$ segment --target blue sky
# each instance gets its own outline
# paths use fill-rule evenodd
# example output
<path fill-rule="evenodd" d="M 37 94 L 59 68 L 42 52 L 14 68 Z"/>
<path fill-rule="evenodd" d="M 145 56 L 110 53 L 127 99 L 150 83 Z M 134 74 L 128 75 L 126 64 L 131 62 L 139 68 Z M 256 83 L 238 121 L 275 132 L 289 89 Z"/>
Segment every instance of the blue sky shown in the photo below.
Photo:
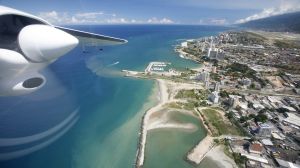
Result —
<path fill-rule="evenodd" d="M 0 4 L 25 11 L 39 16 L 55 24 L 200 24 L 223 25 L 246 21 L 274 15 L 284 13 L 300 10 L 300 4 L 299 0 L 71 0 L 0 0 Z"/>

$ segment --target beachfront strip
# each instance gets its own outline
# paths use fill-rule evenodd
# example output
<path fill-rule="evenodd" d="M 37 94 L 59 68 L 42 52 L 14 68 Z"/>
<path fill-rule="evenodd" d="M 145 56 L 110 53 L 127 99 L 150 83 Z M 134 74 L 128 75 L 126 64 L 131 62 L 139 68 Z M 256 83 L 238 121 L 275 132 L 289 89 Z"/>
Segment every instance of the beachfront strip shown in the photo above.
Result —
<path fill-rule="evenodd" d="M 299 157 L 300 127 L 300 90 L 300 64 L 299 55 L 300 47 L 291 42 L 295 38 L 300 40 L 300 36 L 291 34 L 288 36 L 278 33 L 279 38 L 274 39 L 267 32 L 226 32 L 214 37 L 186 41 L 174 49 L 187 58 L 203 63 L 200 68 L 180 70 L 172 69 L 173 74 L 164 68 L 167 63 L 150 63 L 145 72 L 125 71 L 127 76 L 148 79 L 156 79 L 166 90 L 168 108 L 176 108 L 196 116 L 207 130 L 207 135 L 201 142 L 188 152 L 185 158 L 193 164 L 199 164 L 205 156 L 209 156 L 211 151 L 221 150 L 224 155 L 217 162 L 223 162 L 223 167 L 299 167 L 300 163 Z M 149 130 L 148 121 L 152 114 L 164 107 L 161 103 L 145 113 L 141 133 L 142 137 L 138 154 L 137 167 L 142 167 L 145 158 L 144 153 L 146 145 L 147 130 Z M 282 67 L 282 61 L 287 65 Z M 228 163 L 234 160 L 233 165 Z M 293 39 L 289 39 L 292 35 Z"/>

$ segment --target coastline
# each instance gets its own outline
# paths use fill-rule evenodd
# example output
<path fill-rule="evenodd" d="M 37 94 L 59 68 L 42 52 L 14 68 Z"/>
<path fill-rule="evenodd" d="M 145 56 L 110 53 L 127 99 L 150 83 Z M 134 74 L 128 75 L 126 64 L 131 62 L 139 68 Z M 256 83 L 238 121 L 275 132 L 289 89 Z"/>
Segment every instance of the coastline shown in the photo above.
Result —
<path fill-rule="evenodd" d="M 186 158 L 188 159 L 186 160 L 194 164 L 199 165 L 201 162 L 206 156 L 214 147 L 213 141 L 213 137 L 209 135 L 205 135 L 207 136 L 203 139 L 189 152 L 188 153 Z"/>
<path fill-rule="evenodd" d="M 195 109 L 198 113 L 199 118 L 207 132 L 207 135 L 203 138 L 205 139 L 200 140 L 199 143 L 188 152 L 186 159 L 193 164 L 199 165 L 201 162 L 206 156 L 214 147 L 213 139 L 211 130 L 209 128 L 205 123 L 204 121 L 205 121 L 204 119 L 198 111 L 198 109 Z"/>
<path fill-rule="evenodd" d="M 166 119 L 169 112 L 164 110 L 169 107 L 164 105 L 171 103 L 186 102 L 186 100 L 175 98 L 177 92 L 181 90 L 203 89 L 203 86 L 195 84 L 187 83 L 176 82 L 170 81 L 166 79 L 159 79 L 155 79 L 159 87 L 159 92 L 157 93 L 159 98 L 159 103 L 146 111 L 142 118 L 140 129 L 140 134 L 137 151 L 135 165 L 136 168 L 144 167 L 145 155 L 145 150 L 147 141 L 147 137 L 148 131 L 155 129 L 170 128 L 175 129 L 173 128 L 180 129 L 186 131 L 191 131 L 195 130 L 194 124 L 185 124 L 173 122 L 170 122 Z M 220 147 L 214 143 L 214 138 L 220 139 L 223 136 L 217 137 L 212 137 L 212 130 L 205 124 L 205 120 L 199 111 L 197 111 L 201 109 L 194 108 L 196 109 L 187 111 L 182 109 L 178 111 L 187 115 L 192 115 L 196 118 L 201 122 L 203 127 L 207 132 L 206 136 L 202 139 L 185 154 L 185 160 L 193 165 L 199 165 L 203 159 L 209 156 L 209 154 L 216 152 L 216 151 L 221 152 Z M 226 158 L 225 153 L 220 161 L 218 159 L 218 163 L 223 166 L 229 165 L 225 162 L 231 161 L 230 158 Z M 128 74 L 126 76 L 136 77 L 139 78 L 139 72 L 133 71 L 128 71 L 122 70 Z M 196 71 L 200 71 L 206 67 L 200 67 L 195 69 Z M 158 118 L 158 120 L 152 117 L 156 115 L 163 115 Z M 159 114 L 163 112 L 165 114 Z M 197 114 L 191 112 L 193 111 Z"/>
<path fill-rule="evenodd" d="M 168 81 L 161 79 L 155 79 L 159 87 L 159 103 L 146 111 L 142 118 L 142 120 L 140 130 L 140 135 L 139 139 L 137 152 L 136 156 L 135 167 L 138 168 L 143 167 L 145 159 L 145 150 L 147 141 L 147 137 L 148 131 L 155 129 L 168 128 L 173 128 L 180 129 L 186 131 L 192 131 L 198 129 L 192 124 L 185 124 L 173 122 L 159 122 L 155 123 L 151 122 L 151 117 L 154 113 L 159 112 L 166 107 L 163 106 L 168 103 L 176 102 L 180 102 L 180 100 L 174 98 L 176 92 L 182 89 L 195 89 L 201 87 L 199 86 L 194 84 L 178 83 Z M 204 126 L 203 120 L 199 119 L 198 115 L 193 115 L 192 113 L 188 112 L 183 112 L 187 115 L 191 115 L 196 118 L 197 118 L 201 121 Z M 200 143 L 203 143 L 201 142 L 205 139 L 201 139 Z M 205 150 L 205 154 L 209 151 Z M 186 110 L 184 110 L 179 111 L 182 112 Z M 208 128 L 203 127 L 206 129 Z M 193 149 L 195 148 L 194 146 Z"/>
<path fill-rule="evenodd" d="M 237 166 L 233 159 L 229 158 L 223 151 L 224 151 L 224 147 L 223 145 L 219 145 L 215 147 L 209 151 L 206 155 L 206 157 L 212 160 L 218 165 L 221 167 L 228 168 L 237 168 Z"/>
<path fill-rule="evenodd" d="M 135 166 L 137 168 L 139 168 L 143 166 L 145 158 L 145 151 L 146 141 L 148 129 L 148 124 L 150 116 L 157 111 L 167 102 L 168 98 L 168 91 L 166 86 L 165 85 L 164 81 L 160 79 L 156 79 L 157 83 L 159 86 L 159 103 L 155 106 L 146 111 L 143 117 L 142 118 L 141 130 L 140 132 L 139 145 L 137 153 L 136 161 Z"/>

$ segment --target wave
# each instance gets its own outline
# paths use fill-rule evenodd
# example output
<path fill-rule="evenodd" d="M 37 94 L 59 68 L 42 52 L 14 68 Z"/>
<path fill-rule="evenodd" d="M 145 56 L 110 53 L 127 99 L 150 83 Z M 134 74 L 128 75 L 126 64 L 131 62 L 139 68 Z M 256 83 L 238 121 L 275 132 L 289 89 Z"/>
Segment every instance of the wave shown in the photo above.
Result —
<path fill-rule="evenodd" d="M 118 60 L 117 62 L 107 65 L 107 67 L 110 67 L 116 65 L 120 63 Z"/>
<path fill-rule="evenodd" d="M 174 41 L 185 41 L 189 39 L 187 39 L 177 39 Z"/>

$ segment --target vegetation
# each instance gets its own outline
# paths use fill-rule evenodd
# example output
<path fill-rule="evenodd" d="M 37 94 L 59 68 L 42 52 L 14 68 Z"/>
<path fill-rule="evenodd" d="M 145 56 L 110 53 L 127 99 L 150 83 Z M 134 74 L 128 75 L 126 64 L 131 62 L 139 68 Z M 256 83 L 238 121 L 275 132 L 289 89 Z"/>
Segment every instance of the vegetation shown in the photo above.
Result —
<path fill-rule="evenodd" d="M 253 83 L 250 84 L 250 89 L 255 89 L 255 84 Z"/>
<path fill-rule="evenodd" d="M 238 153 L 233 152 L 231 151 L 229 141 L 225 139 L 224 142 L 224 152 L 226 155 L 234 160 L 238 167 L 244 167 L 244 165 L 247 161 L 248 159 L 244 156 L 242 156 Z"/>
<path fill-rule="evenodd" d="M 244 45 L 255 44 L 259 44 L 263 45 L 266 40 L 266 38 L 260 35 L 250 32 L 236 32 L 237 36 L 237 41 Z"/>
<path fill-rule="evenodd" d="M 180 90 L 175 97 L 177 99 L 189 98 L 190 99 L 205 100 L 207 100 L 208 96 L 208 92 L 205 90 L 201 90 L 194 89 L 190 90 Z"/>
<path fill-rule="evenodd" d="M 263 122 L 263 123 L 267 121 L 268 119 L 266 115 L 264 114 L 260 114 L 262 113 L 258 114 L 259 115 L 255 116 L 254 120 L 255 118 L 255 122 Z"/>
<path fill-rule="evenodd" d="M 221 90 L 219 94 L 222 98 L 226 98 L 229 97 L 229 93 L 225 90 Z"/>
<path fill-rule="evenodd" d="M 219 139 L 214 139 L 214 143 L 219 144 L 220 143 Z"/>
<path fill-rule="evenodd" d="M 239 165 L 244 165 L 246 163 L 247 159 L 244 155 L 243 157 L 240 153 L 237 153 L 233 152 L 232 154 L 234 158 L 234 161 Z"/>
<path fill-rule="evenodd" d="M 232 119 L 234 115 L 235 114 L 231 111 L 225 114 L 225 115 L 228 119 Z"/>
<path fill-rule="evenodd" d="M 265 87 L 266 86 L 268 82 L 267 82 L 264 80 L 260 78 L 254 77 L 254 79 L 262 86 L 260 87 Z"/>
<path fill-rule="evenodd" d="M 198 102 L 189 100 L 188 102 L 187 100 L 187 103 L 178 102 L 174 102 L 166 104 L 165 107 L 177 109 L 193 110 L 194 110 L 194 108 L 202 106 L 206 106 L 207 105 L 205 101 L 205 104 L 201 102 Z"/>
<path fill-rule="evenodd" d="M 213 135 L 214 136 L 218 136 L 228 134 L 236 135 L 240 135 L 240 133 L 238 129 L 233 125 L 231 125 L 228 121 L 226 122 L 222 116 L 218 111 L 208 108 L 210 109 L 205 109 L 201 112 L 204 116 L 204 118 L 208 121 L 209 125 L 209 127 L 213 129 L 212 131 Z M 230 128 L 232 129 L 227 129 Z"/>
<path fill-rule="evenodd" d="M 247 136 L 252 136 L 246 131 L 245 130 L 241 124 L 234 118 L 234 113 L 231 111 L 225 114 L 225 116 L 229 119 L 231 123 L 235 125 L 237 130 L 238 130 L 240 135 Z M 244 126 L 247 126 L 247 123 L 245 123 Z M 249 120 L 249 117 L 248 118 Z"/>
<path fill-rule="evenodd" d="M 260 114 L 254 115 L 256 114 L 251 114 L 248 116 L 241 116 L 239 120 L 240 123 L 245 123 L 250 120 L 253 119 L 254 119 L 255 122 L 263 122 L 263 123 L 267 121 L 268 119 L 266 115 L 261 112 L 258 113 Z M 230 112 L 226 114 L 227 118 L 232 119 L 233 117 L 231 116 L 233 116 L 232 112 Z"/>
<path fill-rule="evenodd" d="M 212 79 L 216 81 L 221 81 L 221 78 L 219 74 L 217 73 L 210 73 L 211 80 Z"/>
<path fill-rule="evenodd" d="M 284 113 L 290 111 L 288 109 L 281 107 L 276 110 L 280 113 Z"/>
<path fill-rule="evenodd" d="M 210 108 L 215 110 L 219 110 L 223 111 L 224 109 L 222 107 L 216 106 L 214 107 L 210 107 Z"/>
<path fill-rule="evenodd" d="M 227 66 L 227 73 L 234 77 L 240 77 L 255 78 L 255 74 L 257 73 L 246 65 L 235 62 L 235 63 L 232 64 Z"/>
<path fill-rule="evenodd" d="M 230 150 L 229 144 L 228 140 L 225 140 L 224 145 L 224 153 L 229 157 L 233 159 L 234 159 L 231 151 Z"/>
<path fill-rule="evenodd" d="M 241 116 L 239 120 L 241 124 L 242 123 L 243 123 L 247 121 L 248 119 L 249 118 L 245 116 Z"/>
<path fill-rule="evenodd" d="M 293 12 L 295 13 L 290 13 L 279 15 L 274 16 L 261 19 L 255 20 L 241 24 L 242 27 L 246 27 L 250 28 L 261 29 L 269 31 L 280 31 L 284 32 L 289 31 L 296 32 L 300 32 L 300 23 L 299 19 L 300 15 L 300 12 Z"/>
<path fill-rule="evenodd" d="M 183 109 L 190 110 L 194 110 L 195 106 L 196 108 L 197 103 L 194 101 L 189 101 L 186 103 L 181 103 L 183 108 Z"/>
<path fill-rule="evenodd" d="M 275 40 L 274 45 L 280 48 L 300 48 L 300 45 L 296 44 L 292 41 L 283 40 L 285 41 L 281 40 Z"/>
<path fill-rule="evenodd" d="M 166 107 L 178 109 L 182 109 L 182 106 L 179 104 L 175 102 L 171 102 L 173 103 L 169 103 L 165 105 Z"/>

